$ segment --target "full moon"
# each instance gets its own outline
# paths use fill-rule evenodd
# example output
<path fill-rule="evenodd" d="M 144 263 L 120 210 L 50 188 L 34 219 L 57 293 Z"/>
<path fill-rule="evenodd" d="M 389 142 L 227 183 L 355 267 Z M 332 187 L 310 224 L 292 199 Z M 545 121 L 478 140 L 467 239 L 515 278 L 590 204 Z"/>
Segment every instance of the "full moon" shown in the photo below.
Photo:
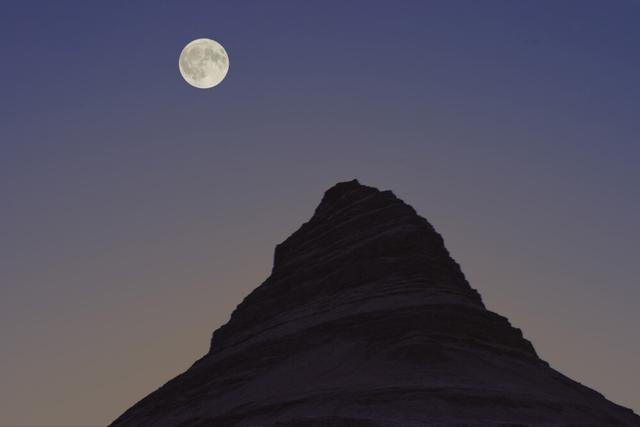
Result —
<path fill-rule="evenodd" d="M 205 89 L 211 88 L 219 84 L 226 77 L 229 67 L 229 59 L 226 51 L 218 42 L 204 38 L 200 38 L 192 41 L 185 46 L 180 55 L 179 60 L 179 69 L 181 74 L 185 81 L 196 88 Z"/>

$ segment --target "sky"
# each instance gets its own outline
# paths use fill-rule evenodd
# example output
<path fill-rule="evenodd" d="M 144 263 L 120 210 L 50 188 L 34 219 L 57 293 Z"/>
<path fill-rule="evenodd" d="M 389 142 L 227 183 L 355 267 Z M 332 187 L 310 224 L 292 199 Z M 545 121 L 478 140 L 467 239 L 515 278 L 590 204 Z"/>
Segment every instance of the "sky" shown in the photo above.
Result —
<path fill-rule="evenodd" d="M 6 0 L 0 4 L 0 363 L 0 426 L 103 426 L 206 353 L 212 331 L 225 323 L 234 307 L 269 275 L 275 247 L 311 216 L 324 191 L 337 182 L 357 178 L 361 183 L 392 190 L 434 225 L 489 309 L 508 317 L 552 367 L 640 413 L 639 277 L 640 207 L 640 119 L 640 1 L 269 1 L 111 1 L 107 2 Z M 202 37 L 218 40 L 230 55 L 230 71 L 223 83 L 210 91 L 188 87 L 178 72 L 178 54 L 189 41 Z"/>

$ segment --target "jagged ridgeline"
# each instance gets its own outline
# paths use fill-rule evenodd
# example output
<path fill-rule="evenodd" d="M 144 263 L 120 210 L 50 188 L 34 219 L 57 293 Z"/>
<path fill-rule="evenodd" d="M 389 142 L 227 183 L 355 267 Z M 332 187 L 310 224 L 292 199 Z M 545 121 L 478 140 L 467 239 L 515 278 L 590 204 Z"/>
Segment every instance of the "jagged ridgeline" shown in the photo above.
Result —
<path fill-rule="evenodd" d="M 531 343 L 505 318 L 486 309 L 478 292 L 470 286 L 457 263 L 451 258 L 440 235 L 408 205 L 388 191 L 380 191 L 353 181 L 338 184 L 327 191 L 311 219 L 276 248 L 272 274 L 237 307 L 228 323 L 214 332 L 209 353 L 184 372 L 122 414 L 111 426 L 168 427 L 384 427 L 465 426 L 640 426 L 640 418 L 627 409 L 610 402 L 598 393 L 558 373 L 538 357 Z"/>

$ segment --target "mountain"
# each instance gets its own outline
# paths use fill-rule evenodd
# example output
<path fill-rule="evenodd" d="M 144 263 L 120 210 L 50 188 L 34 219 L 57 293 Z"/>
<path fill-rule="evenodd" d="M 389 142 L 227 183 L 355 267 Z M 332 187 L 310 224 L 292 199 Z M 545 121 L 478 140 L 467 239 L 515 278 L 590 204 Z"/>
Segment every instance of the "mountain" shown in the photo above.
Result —
<path fill-rule="evenodd" d="M 451 258 L 440 235 L 408 205 L 388 191 L 380 191 L 353 181 L 338 184 L 327 191 L 312 218 L 276 248 L 271 276 L 244 299 L 231 316 L 229 322 L 214 332 L 209 352 L 186 371 L 133 406 L 111 425 L 115 427 L 392 427 L 445 426 L 640 426 L 640 418 L 630 410 L 607 401 L 602 395 L 560 374 L 539 358 L 531 343 L 505 318 L 486 309 L 478 292 L 470 287 L 458 264 Z"/>

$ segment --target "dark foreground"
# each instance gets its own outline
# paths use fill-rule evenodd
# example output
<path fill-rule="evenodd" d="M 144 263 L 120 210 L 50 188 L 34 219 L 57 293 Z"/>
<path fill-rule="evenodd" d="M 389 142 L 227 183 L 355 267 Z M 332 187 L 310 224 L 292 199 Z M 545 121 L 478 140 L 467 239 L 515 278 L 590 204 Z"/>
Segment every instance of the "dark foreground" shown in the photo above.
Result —
<path fill-rule="evenodd" d="M 388 191 L 381 192 L 353 181 L 339 184 L 327 191 L 311 220 L 276 248 L 273 273 L 236 308 L 229 322 L 214 333 L 209 353 L 187 370 L 125 412 L 111 426 L 190 427 L 376 427 L 451 426 L 640 426 L 640 417 L 556 371 L 538 357 L 531 343 L 505 318 L 486 309 L 478 293 L 469 286 L 457 263 L 450 258 L 441 237 L 426 220 Z"/>

